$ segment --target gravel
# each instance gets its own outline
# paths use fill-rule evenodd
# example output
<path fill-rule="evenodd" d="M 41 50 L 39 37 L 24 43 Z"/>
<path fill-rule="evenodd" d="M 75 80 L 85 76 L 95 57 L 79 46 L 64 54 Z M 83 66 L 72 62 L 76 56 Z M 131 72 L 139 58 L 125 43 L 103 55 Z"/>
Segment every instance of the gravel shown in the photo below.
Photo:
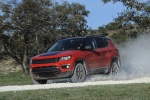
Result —
<path fill-rule="evenodd" d="M 30 90 L 45 89 L 59 88 L 74 87 L 81 87 L 86 86 L 101 85 L 109 85 L 122 84 L 126 84 L 141 83 L 150 83 L 150 77 L 144 77 L 140 78 L 125 80 L 113 80 L 97 81 L 90 82 L 76 83 L 56 83 L 41 85 L 25 85 L 17 86 L 19 85 L 11 86 L 1 86 L 0 88 L 0 92 L 13 91 L 15 92 L 16 91 Z"/>

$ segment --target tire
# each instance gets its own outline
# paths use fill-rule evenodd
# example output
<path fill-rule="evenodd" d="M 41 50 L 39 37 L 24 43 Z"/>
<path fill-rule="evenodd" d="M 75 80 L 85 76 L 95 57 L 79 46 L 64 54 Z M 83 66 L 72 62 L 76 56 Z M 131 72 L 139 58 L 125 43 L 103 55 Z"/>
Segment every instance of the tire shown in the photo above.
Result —
<path fill-rule="evenodd" d="M 72 75 L 71 80 L 74 84 L 75 83 L 83 82 L 85 80 L 86 76 L 86 72 L 84 67 L 81 63 L 77 63 L 74 70 L 73 77 Z"/>
<path fill-rule="evenodd" d="M 47 80 L 35 80 L 33 77 L 34 76 L 30 76 L 32 77 L 32 82 L 34 84 L 46 84 L 47 82 Z"/>
<path fill-rule="evenodd" d="M 113 75 L 118 75 L 119 71 L 119 67 L 117 61 L 113 61 L 111 65 L 110 74 Z"/>

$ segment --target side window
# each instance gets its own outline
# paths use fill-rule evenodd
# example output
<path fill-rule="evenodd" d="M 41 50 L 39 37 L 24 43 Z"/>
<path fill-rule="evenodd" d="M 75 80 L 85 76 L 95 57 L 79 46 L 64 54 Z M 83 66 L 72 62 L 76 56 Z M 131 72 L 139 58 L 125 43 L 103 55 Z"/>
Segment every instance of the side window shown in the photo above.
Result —
<path fill-rule="evenodd" d="M 96 42 L 98 48 L 103 48 L 107 46 L 107 42 L 106 39 L 101 38 L 97 38 L 96 39 L 95 38 Z"/>
<path fill-rule="evenodd" d="M 87 46 L 91 46 L 93 50 L 94 49 L 97 47 L 95 47 L 95 43 L 94 39 L 90 38 L 91 39 L 87 39 L 85 42 L 85 48 Z"/>
<path fill-rule="evenodd" d="M 108 43 L 106 39 L 104 39 L 105 45 L 106 48 L 108 45 Z"/>

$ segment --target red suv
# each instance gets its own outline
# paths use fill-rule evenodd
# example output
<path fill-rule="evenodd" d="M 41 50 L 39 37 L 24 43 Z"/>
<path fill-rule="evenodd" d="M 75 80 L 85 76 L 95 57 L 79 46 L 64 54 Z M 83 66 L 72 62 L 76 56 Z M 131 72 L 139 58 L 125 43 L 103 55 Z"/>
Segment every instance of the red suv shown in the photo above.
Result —
<path fill-rule="evenodd" d="M 116 74 L 118 73 L 120 65 L 120 61 L 119 52 L 117 48 L 114 45 L 111 40 L 105 37 L 99 36 L 87 36 L 85 37 L 76 37 L 64 39 L 60 40 L 47 50 L 47 52 L 36 56 L 31 58 L 30 63 L 30 73 L 35 81 L 41 84 L 46 84 L 47 80 L 61 79 L 64 78 L 70 78 L 72 82 L 82 82 L 86 79 L 86 75 L 95 74 L 110 74 L 108 73 Z"/>

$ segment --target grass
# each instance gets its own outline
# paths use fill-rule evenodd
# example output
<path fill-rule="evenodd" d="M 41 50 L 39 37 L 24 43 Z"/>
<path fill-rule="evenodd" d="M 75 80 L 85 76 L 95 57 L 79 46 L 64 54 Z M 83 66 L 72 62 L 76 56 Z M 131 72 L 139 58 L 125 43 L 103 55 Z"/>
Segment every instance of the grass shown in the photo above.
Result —
<path fill-rule="evenodd" d="M 4 73 L 0 72 L 0 86 L 15 85 L 25 85 L 29 84 L 27 85 L 32 84 L 32 81 L 30 76 L 28 75 L 22 74 L 18 72 L 8 72 L 10 73 L 4 72 L 6 73 L 2 72 Z"/>
<path fill-rule="evenodd" d="M 149 100 L 150 98 L 150 84 L 142 83 L 144 84 L 138 84 L 120 85 L 111 85 L 93 86 L 72 88 L 51 89 L 43 90 L 37 90 L 23 91 L 5 92 L 1 92 L 0 95 L 0 100 Z"/>
<path fill-rule="evenodd" d="M 68 100 L 109 100 L 150 100 L 150 84 L 142 83 L 144 84 L 138 84 L 120 85 L 101 85 L 97 86 L 79 87 L 54 89 L 38 90 L 21 91 L 5 92 L 0 92 L 0 100 L 45 100 Z M 23 85 L 32 84 L 31 77 L 27 75 L 23 75 L 20 73 L 14 72 L 10 72 L 12 73 L 0 73 L 0 86 L 15 85 Z"/>

